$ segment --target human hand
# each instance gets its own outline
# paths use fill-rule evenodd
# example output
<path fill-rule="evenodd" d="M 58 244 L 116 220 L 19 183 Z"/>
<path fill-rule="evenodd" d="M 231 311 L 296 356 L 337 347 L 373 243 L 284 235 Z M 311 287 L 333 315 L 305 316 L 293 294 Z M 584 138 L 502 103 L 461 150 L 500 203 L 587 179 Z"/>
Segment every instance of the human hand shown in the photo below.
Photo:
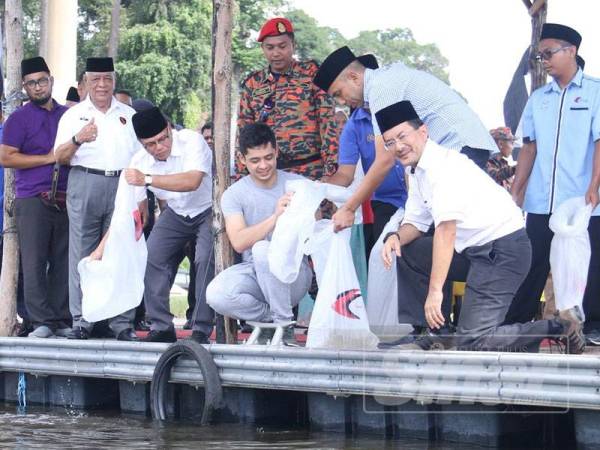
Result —
<path fill-rule="evenodd" d="M 283 214 L 289 205 L 293 196 L 294 192 L 288 192 L 285 194 L 278 200 L 275 211 L 275 217 L 277 218 Z"/>
<path fill-rule="evenodd" d="M 589 187 L 585 195 L 585 197 L 586 205 L 590 203 L 594 209 L 600 202 L 600 196 L 599 192 L 597 188 Z"/>
<path fill-rule="evenodd" d="M 75 139 L 80 143 L 83 143 L 95 141 L 98 132 L 97 127 L 95 124 L 95 119 L 93 118 L 75 135 Z"/>
<path fill-rule="evenodd" d="M 348 208 L 343 204 L 332 217 L 332 220 L 334 224 L 334 231 L 338 232 L 346 228 L 351 227 L 354 223 L 355 217 L 355 213 Z"/>
<path fill-rule="evenodd" d="M 393 256 L 394 253 L 399 259 L 401 256 L 401 247 L 399 238 L 398 234 L 394 234 L 389 237 L 386 241 L 381 251 L 381 256 L 383 260 L 384 266 L 388 271 L 392 266 Z"/>
<path fill-rule="evenodd" d="M 424 307 L 425 313 L 425 317 L 428 324 L 431 329 L 437 329 L 441 328 L 444 324 L 444 319 L 443 315 L 441 311 L 441 307 L 443 298 L 443 294 L 441 290 L 437 290 L 433 291 L 429 291 L 425 303 Z"/>
<path fill-rule="evenodd" d="M 94 261 L 101 260 L 103 256 L 103 250 L 99 247 L 98 247 L 89 255 L 89 259 L 90 261 Z"/>
<path fill-rule="evenodd" d="M 128 184 L 135 186 L 145 186 L 145 175 L 140 171 L 136 169 L 127 168 L 129 169 L 124 169 L 125 178 Z"/>

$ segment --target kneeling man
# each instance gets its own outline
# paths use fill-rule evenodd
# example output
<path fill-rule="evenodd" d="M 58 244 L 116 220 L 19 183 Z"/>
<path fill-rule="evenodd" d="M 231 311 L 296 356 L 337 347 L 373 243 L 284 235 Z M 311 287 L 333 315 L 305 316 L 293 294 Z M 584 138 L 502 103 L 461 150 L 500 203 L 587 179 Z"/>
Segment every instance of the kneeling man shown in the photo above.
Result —
<path fill-rule="evenodd" d="M 276 169 L 278 152 L 274 132 L 264 123 L 251 123 L 242 128 L 239 137 L 239 157 L 249 173 L 227 189 L 222 196 L 221 203 L 227 235 L 234 249 L 242 255 L 242 262 L 232 266 L 217 275 L 207 288 L 207 302 L 218 313 L 241 320 L 281 323 L 291 321 L 293 317 L 292 308 L 298 304 L 310 287 L 312 272 L 305 257 L 302 262 L 298 278 L 291 284 L 282 283 L 270 271 L 267 257 L 271 236 L 278 219 L 285 210 L 291 199 L 292 193 L 286 193 L 285 181 L 304 178 L 298 175 Z M 293 330 L 290 326 L 284 333 L 284 343 L 294 344 Z"/>
<path fill-rule="evenodd" d="M 213 242 L 211 229 L 212 221 L 212 152 L 199 133 L 189 130 L 173 130 L 157 107 L 135 113 L 132 118 L 133 127 L 143 149 L 134 155 L 129 168 L 125 170 L 125 178 L 130 185 L 137 186 L 136 196 L 142 210 L 146 194 L 146 188 L 152 191 L 158 199 L 166 202 L 166 206 L 157 221 L 147 241 L 148 257 L 145 278 L 144 299 L 147 315 L 151 322 L 151 330 L 144 340 L 150 342 L 176 342 L 176 335 L 169 303 L 169 295 L 184 246 L 190 241 L 196 241 L 195 259 L 196 279 L 195 293 L 196 304 L 192 321 L 192 339 L 200 343 L 207 343 L 213 327 L 214 313 L 206 303 L 206 286 L 214 274 Z M 106 237 L 97 250 L 92 254 L 91 258 L 101 258 Z"/>
<path fill-rule="evenodd" d="M 584 349 L 580 311 L 573 309 L 562 311 L 555 319 L 503 326 L 504 319 L 516 291 L 528 272 L 531 260 L 531 246 L 525 231 L 522 214 L 507 192 L 465 156 L 440 146 L 428 138 L 428 131 L 409 101 L 402 101 L 376 112 L 376 119 L 383 136 L 386 150 L 394 152 L 395 156 L 407 169 L 409 190 L 404 219 L 398 231 L 388 236 L 382 254 L 386 267 L 391 268 L 393 253 L 397 258 L 400 320 L 418 326 L 429 326 L 433 331 L 444 326 L 449 318 L 442 313 L 443 286 L 450 281 L 466 281 L 466 290 L 460 313 L 455 341 L 457 348 L 480 350 L 535 351 L 544 337 L 560 338 L 570 353 L 581 353 Z M 443 342 L 431 334 L 398 348 L 428 349 Z M 432 237 L 426 235 L 432 223 L 436 227 Z"/>

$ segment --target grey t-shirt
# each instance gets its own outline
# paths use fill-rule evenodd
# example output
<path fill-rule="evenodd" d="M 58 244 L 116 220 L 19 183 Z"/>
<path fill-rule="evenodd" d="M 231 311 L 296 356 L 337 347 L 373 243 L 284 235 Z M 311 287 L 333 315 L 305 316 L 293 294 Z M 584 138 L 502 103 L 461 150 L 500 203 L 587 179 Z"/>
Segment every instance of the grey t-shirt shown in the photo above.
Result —
<path fill-rule="evenodd" d="M 242 178 L 229 187 L 223 194 L 221 201 L 221 208 L 225 218 L 235 215 L 242 215 L 247 225 L 252 226 L 265 220 L 274 213 L 278 201 L 285 193 L 285 182 L 289 180 L 305 179 L 302 176 L 295 174 L 277 170 L 277 182 L 270 188 L 264 188 L 257 185 L 249 175 Z M 251 249 L 246 249 L 242 256 L 244 261 L 251 260 Z M 271 234 L 265 238 L 270 241 Z"/>

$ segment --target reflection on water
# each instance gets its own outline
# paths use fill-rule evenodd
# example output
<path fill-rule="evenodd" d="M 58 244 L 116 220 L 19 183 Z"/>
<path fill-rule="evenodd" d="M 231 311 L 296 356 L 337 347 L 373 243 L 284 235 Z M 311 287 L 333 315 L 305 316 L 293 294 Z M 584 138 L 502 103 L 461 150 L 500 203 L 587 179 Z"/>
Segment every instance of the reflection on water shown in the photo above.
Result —
<path fill-rule="evenodd" d="M 296 449 L 367 449 L 378 448 L 429 449 L 466 449 L 465 445 L 432 445 L 428 442 L 415 440 L 387 441 L 377 437 L 348 438 L 337 433 L 317 433 L 299 429 L 286 429 L 234 424 L 223 424 L 204 427 L 188 423 L 176 422 L 161 424 L 144 417 L 122 415 L 104 411 L 85 412 L 54 408 L 52 409 L 28 407 L 26 412 L 19 412 L 16 406 L 0 406 L 0 448 L 34 449 L 39 448 L 90 449 L 94 448 L 161 449 L 179 448 L 184 449 Z"/>

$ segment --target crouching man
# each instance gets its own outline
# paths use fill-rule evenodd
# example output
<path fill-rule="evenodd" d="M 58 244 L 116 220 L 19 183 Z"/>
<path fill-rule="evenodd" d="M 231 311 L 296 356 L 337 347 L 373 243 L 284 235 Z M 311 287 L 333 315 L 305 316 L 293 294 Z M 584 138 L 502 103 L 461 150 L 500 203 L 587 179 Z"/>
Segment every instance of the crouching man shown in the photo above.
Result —
<path fill-rule="evenodd" d="M 465 156 L 440 146 L 428 138 L 428 131 L 410 102 L 402 101 L 376 112 L 376 119 L 383 136 L 386 150 L 394 152 L 396 158 L 407 168 L 409 191 L 404 219 L 398 231 L 388 235 L 382 254 L 386 267 L 391 268 L 393 253 L 397 258 L 400 320 L 418 326 L 428 326 L 434 330 L 442 328 L 449 320 L 442 312 L 443 289 L 451 281 L 466 281 L 466 289 L 454 341 L 458 349 L 526 351 L 536 351 L 541 340 L 547 337 L 561 339 L 569 353 L 582 353 L 584 349 L 580 312 L 575 309 L 562 311 L 555 319 L 509 325 L 503 325 L 506 313 L 518 288 L 528 272 L 531 260 L 531 246 L 525 231 L 522 214 L 507 192 Z M 437 334 L 428 334 L 412 343 L 400 345 L 396 348 L 427 349 L 449 344 Z M 435 229 L 433 236 L 425 235 L 433 222 Z"/>
<path fill-rule="evenodd" d="M 232 266 L 217 275 L 207 288 L 207 302 L 218 313 L 241 320 L 281 323 L 291 321 L 293 317 L 292 307 L 296 306 L 309 289 L 312 277 L 312 272 L 305 257 L 302 262 L 298 278 L 291 284 L 282 283 L 270 272 L 267 255 L 272 233 L 279 218 L 290 202 L 292 194 L 285 191 L 285 181 L 304 178 L 303 177 L 276 169 L 278 152 L 274 132 L 264 123 L 251 123 L 242 128 L 239 137 L 239 159 L 246 167 L 249 173 L 227 189 L 221 198 L 221 206 L 225 220 L 226 233 L 234 249 L 242 255 L 242 262 Z M 289 326 L 284 332 L 284 343 L 294 344 L 293 328 Z"/>
<path fill-rule="evenodd" d="M 144 340 L 150 342 L 176 342 L 176 336 L 169 304 L 169 294 L 183 247 L 191 240 L 196 242 L 195 262 L 196 274 L 196 304 L 193 319 L 191 338 L 200 343 L 207 343 L 213 327 L 214 314 L 206 302 L 206 286 L 214 274 L 213 242 L 211 229 L 212 217 L 212 153 L 203 138 L 196 132 L 189 130 L 176 131 L 171 128 L 158 108 L 154 107 L 134 114 L 132 120 L 134 130 L 143 149 L 134 155 L 129 168 L 125 170 L 125 178 L 130 185 L 137 186 L 136 197 L 142 211 L 147 188 L 151 190 L 159 200 L 164 200 L 167 205 L 158 219 L 147 241 L 148 257 L 145 278 L 144 299 L 147 315 L 151 322 L 151 330 Z M 106 235 L 100 246 L 90 255 L 94 260 L 102 257 Z"/>

